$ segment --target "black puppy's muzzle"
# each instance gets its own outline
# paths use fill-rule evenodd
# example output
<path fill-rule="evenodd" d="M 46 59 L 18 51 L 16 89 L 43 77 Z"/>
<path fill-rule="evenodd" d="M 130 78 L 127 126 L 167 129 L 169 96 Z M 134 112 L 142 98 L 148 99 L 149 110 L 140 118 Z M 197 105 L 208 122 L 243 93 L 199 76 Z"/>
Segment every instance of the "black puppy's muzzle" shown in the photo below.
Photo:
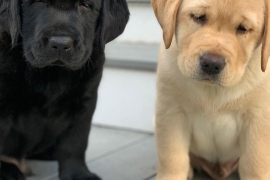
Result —
<path fill-rule="evenodd" d="M 48 42 L 47 47 L 52 53 L 52 54 L 56 54 L 56 57 L 58 54 L 58 59 L 54 59 L 56 60 L 50 63 L 52 64 L 49 65 L 58 66 L 63 66 L 65 65 L 63 61 L 64 58 L 63 57 L 67 56 L 70 52 L 74 50 L 74 40 L 72 37 L 68 36 L 52 36 L 46 41 Z"/>
<path fill-rule="evenodd" d="M 31 45 L 31 49 L 35 60 L 31 62 L 32 65 L 40 68 L 48 66 L 59 66 L 64 67 L 75 70 L 81 67 L 85 62 L 85 56 L 86 50 L 82 40 L 82 37 L 78 30 L 74 28 L 69 28 L 65 26 L 62 27 L 44 28 L 44 31 L 40 33 L 42 35 Z"/>

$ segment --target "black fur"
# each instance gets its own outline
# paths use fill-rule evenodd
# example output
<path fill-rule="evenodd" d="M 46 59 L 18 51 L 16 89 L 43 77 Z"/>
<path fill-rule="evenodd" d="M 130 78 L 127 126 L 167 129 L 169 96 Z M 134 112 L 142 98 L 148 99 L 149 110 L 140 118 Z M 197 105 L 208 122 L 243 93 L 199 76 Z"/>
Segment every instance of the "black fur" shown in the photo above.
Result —
<path fill-rule="evenodd" d="M 99 178 L 88 170 L 85 164 L 85 155 L 92 116 L 96 107 L 97 91 L 102 75 L 103 64 L 105 59 L 104 52 L 105 44 L 120 35 L 123 31 L 128 20 L 129 14 L 125 0 L 47 0 L 43 1 L 29 0 L 0 0 L 0 133 L 0 151 L 2 155 L 19 159 L 38 154 L 54 145 L 56 149 L 55 155 L 59 163 L 59 175 L 61 180 L 98 180 Z M 60 37 L 70 37 L 73 46 L 67 50 L 54 49 L 47 43 L 53 36 Z M 20 173 L 17 178 L 6 170 L 6 165 L 1 168 L 0 180 L 14 179 L 23 179 Z"/>
<path fill-rule="evenodd" d="M 15 165 L 6 163 L 4 162 L 2 162 L 1 165 L 1 179 L 9 180 L 13 180 L 24 179 L 24 176 L 22 172 L 20 172 L 20 170 Z"/>

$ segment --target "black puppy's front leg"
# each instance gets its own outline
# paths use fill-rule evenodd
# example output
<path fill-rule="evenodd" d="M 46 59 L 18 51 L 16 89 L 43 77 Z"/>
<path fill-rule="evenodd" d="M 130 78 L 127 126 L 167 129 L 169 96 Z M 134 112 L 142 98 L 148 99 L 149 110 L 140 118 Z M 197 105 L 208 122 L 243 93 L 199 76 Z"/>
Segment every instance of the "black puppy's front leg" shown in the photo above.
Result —
<path fill-rule="evenodd" d="M 90 172 L 87 167 L 85 161 L 85 152 L 87 147 L 88 141 L 88 137 L 90 129 L 92 116 L 95 109 L 96 98 L 95 96 L 95 100 L 90 105 L 91 108 L 86 110 L 85 114 L 79 115 L 73 118 L 70 126 L 63 135 L 59 138 L 57 148 L 57 157 L 59 164 L 59 176 L 61 180 L 102 180 L 98 176 Z"/>
<path fill-rule="evenodd" d="M 1 172 L 0 179 L 3 180 L 25 180 L 24 174 L 20 171 L 16 165 L 7 163 L 5 162 L 1 162 Z"/>
<path fill-rule="evenodd" d="M 4 162 L 1 161 L 0 164 L 0 180 L 25 180 L 25 178 L 23 174 L 18 168 L 17 166 Z M 0 140 L 0 157 L 4 157 L 2 153 L 6 142 L 6 139 L 10 131 L 12 124 L 12 123 L 11 119 L 7 118 L 0 118 L 0 133 L 1 131 Z"/>

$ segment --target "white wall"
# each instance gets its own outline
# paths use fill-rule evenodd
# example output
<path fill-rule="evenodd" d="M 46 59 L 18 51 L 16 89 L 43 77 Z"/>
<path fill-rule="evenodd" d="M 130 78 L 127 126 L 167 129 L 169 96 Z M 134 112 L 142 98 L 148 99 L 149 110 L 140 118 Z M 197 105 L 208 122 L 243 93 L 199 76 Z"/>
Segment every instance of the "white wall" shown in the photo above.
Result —
<path fill-rule="evenodd" d="M 122 41 L 126 42 L 141 43 L 158 43 L 161 41 L 162 35 L 160 26 L 157 21 L 150 3 L 129 3 L 130 17 L 130 19 L 123 34 L 119 37 L 118 37 L 116 41 L 120 42 Z"/>
<path fill-rule="evenodd" d="M 112 68 L 105 68 L 103 76 L 99 90 L 97 108 L 94 116 L 93 123 L 100 125 L 108 126 L 131 129 L 135 130 L 151 132 L 153 131 L 153 125 L 152 125 L 154 114 L 156 94 L 156 74 L 153 72 L 133 70 L 120 69 Z"/>

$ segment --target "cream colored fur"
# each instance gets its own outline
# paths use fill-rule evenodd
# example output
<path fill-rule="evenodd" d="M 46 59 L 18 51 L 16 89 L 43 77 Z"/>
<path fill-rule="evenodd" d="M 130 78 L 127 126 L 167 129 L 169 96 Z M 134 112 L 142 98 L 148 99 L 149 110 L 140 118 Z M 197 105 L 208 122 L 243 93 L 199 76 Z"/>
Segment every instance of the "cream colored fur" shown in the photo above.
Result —
<path fill-rule="evenodd" d="M 257 44 L 261 42 L 263 33 L 265 1 L 261 0 L 218 0 L 184 0 L 178 12 L 175 37 L 172 41 L 170 48 L 166 50 L 165 46 L 161 46 L 160 56 L 158 66 L 157 98 L 156 111 L 156 131 L 159 162 L 157 180 L 181 180 L 192 179 L 192 171 L 190 164 L 189 152 L 210 162 L 222 164 L 239 160 L 239 171 L 241 180 L 270 180 L 270 66 L 265 72 L 261 72 L 261 45 Z M 215 81 L 208 81 L 202 80 L 198 63 L 198 57 L 204 52 L 217 52 L 226 57 L 226 67 L 222 73 L 221 78 Z M 204 27 L 195 23 L 188 17 L 190 13 L 196 13 L 200 15 L 206 13 L 212 24 Z M 240 35 L 234 32 L 237 23 L 243 23 L 251 29 L 250 34 Z M 211 10 L 216 7 L 217 11 Z"/>

